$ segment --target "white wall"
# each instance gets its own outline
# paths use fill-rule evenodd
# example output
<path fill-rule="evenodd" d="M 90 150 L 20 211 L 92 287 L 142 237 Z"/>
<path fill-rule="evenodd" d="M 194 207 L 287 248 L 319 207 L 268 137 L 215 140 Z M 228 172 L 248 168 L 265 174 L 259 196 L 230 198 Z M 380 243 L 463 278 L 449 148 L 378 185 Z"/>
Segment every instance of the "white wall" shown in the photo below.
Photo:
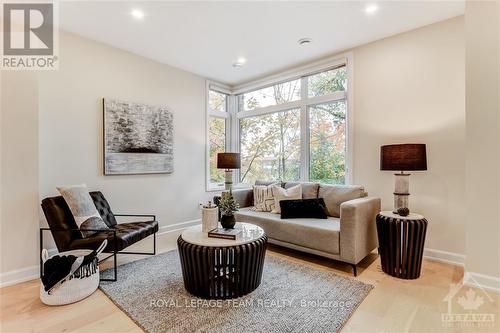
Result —
<path fill-rule="evenodd" d="M 115 213 L 155 213 L 162 227 L 199 218 L 198 204 L 206 195 L 204 189 L 205 137 L 205 80 L 199 76 L 162 64 L 69 33 L 60 33 L 60 71 L 39 73 L 40 139 L 39 143 L 40 161 L 40 198 L 57 194 L 55 187 L 62 184 L 86 183 L 90 189 L 102 190 Z M 174 174 L 111 176 L 103 176 L 102 97 L 119 99 L 156 105 L 165 105 L 174 113 Z"/>
<path fill-rule="evenodd" d="M 428 172 L 413 172 L 410 180 L 410 209 L 426 216 L 429 221 L 426 248 L 461 254 L 465 254 L 465 199 L 464 195 L 465 177 L 465 122 L 464 17 L 458 17 L 362 46 L 354 49 L 354 182 L 365 185 L 370 194 L 382 197 L 383 210 L 393 209 L 393 173 L 379 170 L 379 153 L 381 145 L 395 143 L 423 143 L 427 144 Z"/>
<path fill-rule="evenodd" d="M 1 76 L 1 114 L 0 119 L 1 128 L 0 132 L 1 140 L 1 183 L 0 187 L 1 197 L 0 232 L 0 280 L 15 280 L 24 276 L 36 274 L 37 270 L 38 234 L 38 118 L 38 88 L 36 76 L 33 72 L 25 71 L 20 72 L 2 71 Z"/>
<path fill-rule="evenodd" d="M 478 2 L 472 1 L 466 3 L 465 21 L 466 31 L 466 108 L 467 130 L 466 165 L 466 187 L 467 199 L 466 248 L 467 254 L 466 271 L 473 274 L 473 278 L 485 280 L 480 282 L 500 289 L 500 216 L 497 211 L 500 206 L 500 47 L 500 2 Z M 493 278 L 484 278 L 483 274 Z"/>
<path fill-rule="evenodd" d="M 57 195 L 56 185 L 86 183 L 91 190 L 102 190 L 115 213 L 156 213 L 160 228 L 199 219 L 198 203 L 212 195 L 205 192 L 205 78 L 72 34 L 60 32 L 60 67 L 58 71 L 32 72 L 2 72 L 2 184 L 1 239 L 2 261 L 0 268 L 1 283 L 36 274 L 38 261 L 38 226 L 46 224 L 39 204 L 44 197 Z M 174 174 L 111 176 L 103 176 L 102 97 L 113 98 L 156 105 L 166 105 L 174 113 Z M 44 246 L 54 246 L 49 240 Z"/>

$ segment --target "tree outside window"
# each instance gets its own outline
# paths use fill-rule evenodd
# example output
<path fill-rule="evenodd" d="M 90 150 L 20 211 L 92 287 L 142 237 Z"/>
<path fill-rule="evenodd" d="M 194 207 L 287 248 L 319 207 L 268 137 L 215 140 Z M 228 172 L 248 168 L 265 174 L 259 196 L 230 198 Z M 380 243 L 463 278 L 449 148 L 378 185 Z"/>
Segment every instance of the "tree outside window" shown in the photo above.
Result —
<path fill-rule="evenodd" d="M 209 148 L 210 170 L 210 184 L 221 185 L 224 183 L 224 170 L 217 169 L 217 153 L 225 152 L 226 131 L 225 130 L 225 118 L 209 117 Z"/>
<path fill-rule="evenodd" d="M 224 185 L 224 171 L 217 169 L 217 154 L 226 151 L 226 139 L 227 95 L 223 93 L 210 89 L 208 92 L 208 110 L 209 114 L 208 122 L 209 168 L 209 188 L 218 188 Z"/>
<path fill-rule="evenodd" d="M 300 177 L 300 109 L 294 109 L 261 116 L 245 118 L 240 121 L 240 145 L 242 163 L 240 177 L 241 183 L 252 183 L 258 180 L 298 180 Z"/>
<path fill-rule="evenodd" d="M 310 140 L 310 156 L 309 179 L 312 181 L 316 181 L 324 183 L 341 184 L 345 184 L 345 153 L 346 147 L 345 143 L 346 125 L 346 106 L 345 101 L 338 101 L 336 102 L 316 105 L 309 108 Z"/>

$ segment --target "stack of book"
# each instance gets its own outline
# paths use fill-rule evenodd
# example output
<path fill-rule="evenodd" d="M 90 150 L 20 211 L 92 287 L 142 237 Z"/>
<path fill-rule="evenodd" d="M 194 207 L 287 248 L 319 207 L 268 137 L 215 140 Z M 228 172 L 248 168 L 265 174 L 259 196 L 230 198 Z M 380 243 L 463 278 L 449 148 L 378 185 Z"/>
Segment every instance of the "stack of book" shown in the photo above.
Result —
<path fill-rule="evenodd" d="M 227 239 L 232 240 L 238 240 L 241 236 L 242 230 L 239 228 L 230 229 L 222 228 L 217 228 L 210 230 L 208 233 L 208 237 L 215 238 Z"/>

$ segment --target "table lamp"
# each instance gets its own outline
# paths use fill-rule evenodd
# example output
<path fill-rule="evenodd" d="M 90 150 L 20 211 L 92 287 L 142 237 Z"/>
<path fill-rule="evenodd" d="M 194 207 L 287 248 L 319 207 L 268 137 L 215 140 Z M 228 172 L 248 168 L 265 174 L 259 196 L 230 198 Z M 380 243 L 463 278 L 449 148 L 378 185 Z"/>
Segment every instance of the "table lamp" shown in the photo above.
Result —
<path fill-rule="evenodd" d="M 420 171 L 427 170 L 426 148 L 426 144 L 394 144 L 381 146 L 380 157 L 380 170 L 387 171 L 401 171 L 395 174 L 394 207 L 394 213 L 398 214 L 398 208 L 408 208 L 409 198 L 409 173 L 405 173 L 404 171 Z"/>
<path fill-rule="evenodd" d="M 240 153 L 230 153 L 227 152 L 223 153 L 217 153 L 217 169 L 225 169 L 225 190 L 231 190 L 232 184 L 232 169 L 239 169 L 241 165 L 240 158 Z"/>

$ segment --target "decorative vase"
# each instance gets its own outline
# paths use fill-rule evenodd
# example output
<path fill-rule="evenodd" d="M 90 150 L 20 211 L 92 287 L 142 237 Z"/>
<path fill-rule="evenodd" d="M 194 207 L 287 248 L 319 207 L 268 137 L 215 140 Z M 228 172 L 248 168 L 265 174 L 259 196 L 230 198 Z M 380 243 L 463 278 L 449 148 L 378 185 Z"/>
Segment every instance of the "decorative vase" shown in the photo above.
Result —
<path fill-rule="evenodd" d="M 234 215 L 222 215 L 221 218 L 221 225 L 223 228 L 230 229 L 234 228 L 236 222 L 235 219 Z"/>
<path fill-rule="evenodd" d="M 218 207 L 213 207 L 209 206 L 207 207 L 203 207 L 202 210 L 202 232 L 208 232 L 216 228 L 217 228 L 218 220 Z"/>

